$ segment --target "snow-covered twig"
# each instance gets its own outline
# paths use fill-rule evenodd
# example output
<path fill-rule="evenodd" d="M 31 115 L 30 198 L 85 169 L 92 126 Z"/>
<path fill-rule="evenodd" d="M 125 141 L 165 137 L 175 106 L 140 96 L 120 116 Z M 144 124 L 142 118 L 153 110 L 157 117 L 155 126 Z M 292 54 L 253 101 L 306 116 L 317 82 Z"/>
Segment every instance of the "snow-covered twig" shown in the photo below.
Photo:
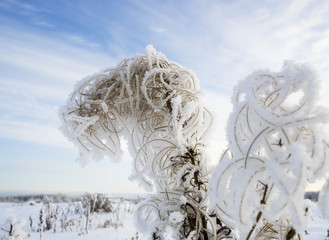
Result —
<path fill-rule="evenodd" d="M 242 239 L 291 239 L 301 237 L 305 229 L 305 219 L 303 201 L 307 183 L 326 177 L 328 169 L 328 147 L 321 126 L 328 121 L 328 111 L 315 105 L 319 86 L 317 76 L 314 70 L 308 65 L 286 61 L 281 72 L 276 73 L 265 70 L 256 71 L 238 84 L 235 88 L 232 100 L 234 105 L 234 109 L 229 119 L 227 133 L 230 148 L 225 153 L 214 172 L 211 182 L 211 198 L 218 213 L 223 217 L 223 221 L 237 231 Z"/>
<path fill-rule="evenodd" d="M 147 46 L 145 55 L 139 55 L 121 61 L 116 68 L 103 71 L 78 82 L 66 105 L 61 108 L 60 115 L 63 121 L 63 132 L 79 149 L 81 162 L 86 163 L 92 158 L 101 159 L 105 154 L 114 160 L 120 158 L 121 150 L 120 146 L 123 136 L 128 142 L 130 154 L 135 157 L 133 165 L 134 171 L 132 177 L 148 190 L 155 189 L 156 194 L 138 205 L 136 212 L 137 221 L 142 231 L 147 231 L 158 238 L 164 239 L 166 228 L 171 228 L 175 238 L 185 239 L 193 232 L 196 239 L 205 239 L 216 238 L 219 229 L 223 228 L 224 224 L 213 224 L 211 219 L 216 219 L 216 214 L 212 217 L 208 216 L 207 197 L 208 172 L 206 166 L 206 156 L 204 152 L 205 136 L 212 122 L 212 117 L 210 113 L 202 104 L 198 96 L 200 91 L 197 77 L 193 72 L 173 62 L 168 61 L 164 55 L 158 52 L 151 46 Z M 231 232 L 225 231 L 225 237 Z"/>

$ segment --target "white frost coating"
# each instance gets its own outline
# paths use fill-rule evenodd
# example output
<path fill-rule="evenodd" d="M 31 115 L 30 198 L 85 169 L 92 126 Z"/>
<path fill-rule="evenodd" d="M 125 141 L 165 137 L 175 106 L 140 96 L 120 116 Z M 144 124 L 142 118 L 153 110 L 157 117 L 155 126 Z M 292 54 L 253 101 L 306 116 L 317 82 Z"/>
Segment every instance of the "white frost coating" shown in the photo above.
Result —
<path fill-rule="evenodd" d="M 187 202 L 187 200 L 185 196 L 181 196 L 180 199 L 183 204 L 186 204 Z"/>
<path fill-rule="evenodd" d="M 26 220 L 18 220 L 14 217 L 12 217 L 6 224 L 2 229 L 1 227 L 2 232 L 5 233 L 5 234 L 1 236 L 1 240 L 20 240 L 27 239 L 28 237 L 26 233 L 22 229 L 26 222 Z"/>
<path fill-rule="evenodd" d="M 169 216 L 169 222 L 173 224 L 177 224 L 182 222 L 185 218 L 185 216 L 179 212 L 172 212 Z"/>
<path fill-rule="evenodd" d="M 196 231 L 192 231 L 187 238 L 187 240 L 195 240 L 196 239 L 196 235 L 197 235 Z"/>
<path fill-rule="evenodd" d="M 213 214 L 209 218 L 206 205 L 208 177 L 208 171 L 206 167 L 206 156 L 203 152 L 206 133 L 212 122 L 212 116 L 203 106 L 198 97 L 200 93 L 198 79 L 193 72 L 175 63 L 168 61 L 164 55 L 158 52 L 151 46 L 146 46 L 146 55 L 139 55 L 121 61 L 116 68 L 105 70 L 84 79 L 77 83 L 65 106 L 60 109 L 60 116 L 63 121 L 62 132 L 79 148 L 81 162 L 85 163 L 92 159 L 102 159 L 105 154 L 113 160 L 120 157 L 121 149 L 120 145 L 122 137 L 128 142 L 130 154 L 134 157 L 132 178 L 149 191 L 155 189 L 155 194 L 145 200 L 136 207 L 136 224 L 142 232 L 147 232 L 154 238 L 164 239 L 166 235 L 166 228 L 170 227 L 173 239 L 183 239 L 196 230 L 196 234 L 209 239 L 215 236 L 222 237 L 229 236 L 230 231 L 221 224 L 214 225 L 217 215 Z"/>
<path fill-rule="evenodd" d="M 105 154 L 112 159 L 117 159 L 121 156 L 120 136 L 125 136 L 130 144 L 132 156 L 145 144 L 145 138 L 151 133 L 151 129 L 157 127 L 168 124 L 170 117 L 168 113 L 168 107 L 172 98 L 182 95 L 186 97 L 183 104 L 194 99 L 193 95 L 199 91 L 199 86 L 197 78 L 191 71 L 167 60 L 163 54 L 157 52 L 150 44 L 146 49 L 146 56 L 140 55 L 121 61 L 115 69 L 108 69 L 83 79 L 76 84 L 65 105 L 58 111 L 63 122 L 61 129 L 65 136 L 77 146 L 81 154 L 80 160 L 84 165 L 91 158 L 101 159 Z"/>
<path fill-rule="evenodd" d="M 243 239 L 264 238 L 272 236 L 279 239 L 286 239 L 288 235 L 292 238 L 304 233 L 306 220 L 303 200 L 307 183 L 311 182 L 326 176 L 328 171 L 328 146 L 320 125 L 328 121 L 328 111 L 315 105 L 318 94 L 319 84 L 317 75 L 311 67 L 305 64 L 298 64 L 291 61 L 286 61 L 283 66 L 282 71 L 277 73 L 266 70 L 258 70 L 239 83 L 234 89 L 232 100 L 234 107 L 227 126 L 227 136 L 229 143 L 229 148 L 223 155 L 221 160 L 213 173 L 210 185 L 210 195 L 213 205 L 225 223 L 239 232 L 239 236 Z M 294 231 L 298 234 L 290 236 Z"/>

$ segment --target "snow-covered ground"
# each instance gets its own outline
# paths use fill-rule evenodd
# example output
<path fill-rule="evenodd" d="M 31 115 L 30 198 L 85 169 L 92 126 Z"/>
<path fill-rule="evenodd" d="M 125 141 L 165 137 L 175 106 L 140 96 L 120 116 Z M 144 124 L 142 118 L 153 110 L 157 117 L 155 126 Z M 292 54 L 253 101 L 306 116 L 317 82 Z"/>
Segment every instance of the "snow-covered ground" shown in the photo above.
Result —
<path fill-rule="evenodd" d="M 58 210 L 56 225 L 52 223 L 52 229 L 43 232 L 43 240 L 49 240 L 68 239 L 73 240 L 77 239 L 82 240 L 89 239 L 114 240 L 116 239 L 121 240 L 128 240 L 137 239 L 138 234 L 134 227 L 133 220 L 133 216 L 132 212 L 136 203 L 125 200 L 115 199 L 113 205 L 113 211 L 109 213 L 98 213 L 90 214 L 88 227 L 87 228 L 88 234 L 86 231 L 86 215 L 84 211 L 79 211 L 80 203 L 61 203 L 57 204 L 53 203 L 51 207 L 55 212 L 58 207 Z M 44 205 L 43 203 L 30 202 L 23 203 L 0 203 L 0 239 L 8 239 L 3 236 L 7 235 L 6 231 L 9 231 L 11 221 L 15 216 L 17 225 L 22 225 L 21 222 L 26 222 L 21 228 L 27 238 L 22 238 L 34 240 L 40 239 L 39 225 L 40 221 L 40 211 L 43 207 L 44 211 L 43 215 L 44 221 L 44 225 L 46 225 L 46 218 L 48 209 Z M 66 228 L 65 230 L 61 223 L 66 223 Z M 57 232 L 53 232 L 55 228 Z"/>
<path fill-rule="evenodd" d="M 133 221 L 133 211 L 135 204 L 133 201 L 117 199 L 113 199 L 113 211 L 109 213 L 95 213 L 90 216 L 90 223 L 88 229 L 88 233 L 86 233 L 86 216 L 83 212 L 79 211 L 80 203 L 61 203 L 57 204 L 53 203 L 51 207 L 54 210 L 58 209 L 56 228 L 53 223 L 52 229 L 43 233 L 43 240 L 50 240 L 66 239 L 75 240 L 85 240 L 89 239 L 96 240 L 129 240 L 144 239 L 142 235 L 137 233 Z M 29 201 L 24 203 L 0 203 L 0 240 L 8 238 L 3 238 L 10 227 L 10 220 L 15 216 L 17 225 L 22 221 L 26 222 L 21 228 L 27 238 L 22 239 L 40 240 L 39 224 L 40 211 L 43 206 L 44 212 L 44 219 L 46 218 L 48 209 L 43 204 Z M 329 221 L 322 218 L 320 213 L 316 206 L 312 210 L 312 214 L 308 222 L 307 234 L 304 239 L 311 240 L 329 240 L 328 233 L 329 225 Z M 65 231 L 61 224 L 63 222 L 69 223 Z M 66 216 L 65 222 L 63 219 L 62 211 Z M 55 227 L 57 232 L 53 232 Z M 106 227 L 103 226 L 107 223 Z"/>
<path fill-rule="evenodd" d="M 327 231 L 329 230 L 329 221 L 326 219 L 322 218 L 319 209 L 318 210 L 316 206 L 312 209 L 312 213 L 308 222 L 308 224 L 307 231 L 308 233 L 309 234 L 305 235 L 305 239 L 310 240 L 329 240 L 328 233 Z"/>

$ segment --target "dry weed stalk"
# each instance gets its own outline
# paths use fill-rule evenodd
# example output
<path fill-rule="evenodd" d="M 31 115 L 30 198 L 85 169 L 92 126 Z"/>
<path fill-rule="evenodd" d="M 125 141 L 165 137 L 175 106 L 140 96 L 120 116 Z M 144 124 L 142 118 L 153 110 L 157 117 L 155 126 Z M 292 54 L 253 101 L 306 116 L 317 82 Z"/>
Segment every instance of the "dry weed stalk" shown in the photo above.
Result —
<path fill-rule="evenodd" d="M 212 122 L 211 114 L 203 106 L 199 101 L 199 89 L 198 80 L 193 72 L 167 60 L 164 55 L 154 50 L 152 46 L 147 46 L 146 55 L 141 55 L 123 60 L 116 68 L 110 69 L 86 78 L 79 82 L 65 105 L 61 110 L 61 114 L 64 124 L 62 129 L 65 135 L 78 146 L 81 154 L 80 160 L 85 163 L 91 158 L 100 159 L 105 155 L 113 159 L 118 158 L 121 152 L 120 143 L 123 136 L 130 147 L 130 153 L 135 156 L 133 177 L 149 190 L 155 187 L 156 194 L 143 202 L 136 208 L 136 214 L 138 225 L 152 233 L 153 239 L 165 239 L 168 226 L 176 238 L 185 239 L 218 239 L 230 237 L 230 229 L 224 225 L 215 213 L 209 215 L 207 205 L 207 194 L 208 174 L 205 156 L 203 151 L 204 137 Z"/>
<path fill-rule="evenodd" d="M 222 216 L 225 223 L 237 230 L 242 239 L 280 239 L 287 240 L 301 238 L 303 234 L 305 221 L 303 201 L 306 186 L 309 182 L 327 175 L 328 155 L 328 147 L 318 126 L 322 122 L 327 121 L 328 117 L 323 110 L 314 106 L 317 88 L 317 76 L 309 66 L 286 61 L 281 73 L 274 73 L 264 70 L 253 73 L 237 86 L 233 98 L 234 110 L 229 119 L 228 136 L 230 143 L 229 149 L 224 154 L 214 174 L 211 185 L 212 199 L 216 205 L 217 213 Z"/>

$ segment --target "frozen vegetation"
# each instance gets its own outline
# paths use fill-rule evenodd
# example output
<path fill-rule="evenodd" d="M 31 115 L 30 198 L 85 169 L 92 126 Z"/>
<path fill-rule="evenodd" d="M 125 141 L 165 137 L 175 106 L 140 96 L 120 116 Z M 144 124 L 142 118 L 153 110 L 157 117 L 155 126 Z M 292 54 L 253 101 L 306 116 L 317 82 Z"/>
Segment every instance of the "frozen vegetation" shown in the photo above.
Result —
<path fill-rule="evenodd" d="M 308 65 L 286 60 L 280 72 L 273 72 L 267 69 L 256 71 L 238 83 L 233 92 L 232 100 L 233 110 L 227 124 L 227 147 L 214 169 L 208 169 L 207 161 L 209 157 L 207 153 L 208 133 L 211 125 L 225 123 L 213 123 L 212 115 L 202 102 L 202 93 L 197 76 L 190 70 L 168 60 L 162 53 L 158 52 L 151 46 L 146 46 L 146 54 L 124 59 L 114 68 L 109 68 L 79 81 L 60 112 L 60 116 L 63 122 L 62 131 L 79 149 L 79 159 L 82 164 L 87 164 L 91 159 L 100 160 L 106 155 L 116 162 L 122 156 L 121 143 L 123 139 L 127 140 L 130 153 L 134 158 L 131 179 L 136 181 L 143 187 L 150 192 L 149 196 L 135 207 L 134 216 L 136 229 L 149 239 L 194 239 L 198 240 L 221 239 L 279 239 L 290 240 L 303 238 L 310 213 L 311 205 L 303 201 L 307 185 L 315 181 L 328 178 L 328 141 L 323 130 L 329 116 L 327 109 L 317 106 L 319 80 L 313 68 Z M 319 196 L 318 208 L 324 217 L 329 217 L 329 183 L 326 183 Z"/>
<path fill-rule="evenodd" d="M 83 205 L 83 198 L 73 198 L 73 202 L 63 202 L 52 202 L 50 198 L 46 199 L 42 203 L 38 198 L 24 202 L 17 201 L 17 198 L 11 198 L 13 202 L 0 202 L 0 240 L 24 239 L 41 240 L 40 227 L 40 212 L 43 208 L 43 231 L 42 236 L 44 240 L 56 240 L 60 239 L 81 240 L 87 239 L 100 240 L 110 239 L 113 240 L 144 240 L 148 238 L 137 232 L 133 222 L 133 211 L 135 204 L 139 199 L 131 199 L 109 198 L 111 212 L 107 212 L 98 210 L 90 213 L 88 226 L 86 223 L 86 209 Z M 315 203 L 304 200 L 309 207 L 307 225 L 304 232 L 306 240 L 325 240 L 329 239 L 327 230 L 329 229 L 329 221 L 323 218 Z M 12 225 L 11 237 L 9 233 Z"/>
<path fill-rule="evenodd" d="M 0 228 L 1 226 L 0 237 L 1 240 L 27 239 L 43 239 L 47 240 L 56 239 L 126 239 L 132 240 L 138 238 L 138 234 L 133 225 L 132 213 L 138 199 L 133 199 L 113 198 L 105 197 L 101 194 L 86 194 L 81 197 L 70 200 L 67 202 L 53 202 L 53 198 L 46 198 L 42 201 L 38 198 L 24 202 L 0 202 Z"/>
<path fill-rule="evenodd" d="M 305 192 L 308 183 L 327 177 L 328 173 L 328 141 L 323 131 L 323 125 L 328 119 L 327 110 L 316 106 L 318 83 L 317 75 L 311 67 L 305 64 L 299 64 L 289 61 L 285 61 L 281 72 L 272 72 L 268 70 L 258 70 L 239 83 L 234 90 L 232 100 L 234 108 L 228 122 L 227 135 L 229 145 L 214 172 L 210 190 L 212 203 L 225 223 L 237 232 L 238 236 L 243 239 L 276 237 L 289 239 L 300 238 L 306 226 L 308 208 L 303 202 Z M 328 200 L 327 185 L 320 194 L 320 206 L 325 217 L 328 213 Z"/>

